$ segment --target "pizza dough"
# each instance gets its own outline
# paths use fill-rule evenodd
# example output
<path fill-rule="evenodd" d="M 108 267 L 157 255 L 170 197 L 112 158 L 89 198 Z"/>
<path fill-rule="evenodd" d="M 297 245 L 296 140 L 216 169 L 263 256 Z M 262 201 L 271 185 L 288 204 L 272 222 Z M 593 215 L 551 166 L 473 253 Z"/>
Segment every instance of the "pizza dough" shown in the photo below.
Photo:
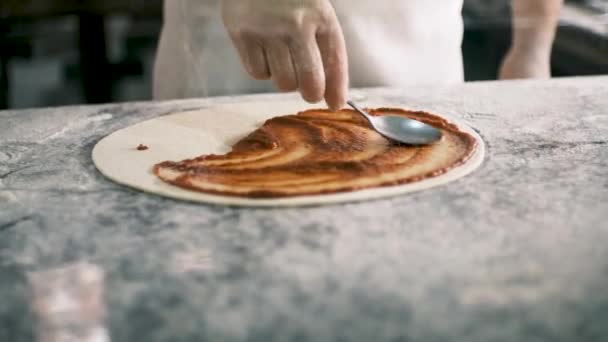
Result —
<path fill-rule="evenodd" d="M 476 169 L 483 162 L 484 150 L 483 140 L 473 130 L 461 124 L 455 123 L 458 128 L 476 141 L 474 150 L 456 166 L 436 175 L 420 178 L 414 182 L 386 184 L 380 187 L 344 192 L 317 194 L 309 191 L 307 195 L 269 196 L 238 197 L 235 193 L 227 195 L 200 192 L 189 190 L 165 183 L 152 173 L 153 166 L 167 160 L 182 160 L 202 155 L 228 153 L 233 145 L 263 125 L 266 120 L 274 117 L 305 110 L 315 107 L 297 102 L 273 102 L 271 107 L 263 103 L 251 103 L 220 105 L 210 108 L 173 114 L 150 120 L 116 132 L 105 138 L 96 145 L 93 151 L 93 160 L 99 171 L 116 182 L 149 192 L 179 199 L 216 204 L 247 206 L 276 206 L 315 205 L 364 200 L 397 195 L 424 189 L 446 183 L 462 177 Z M 137 149 L 141 144 L 149 149 Z"/>

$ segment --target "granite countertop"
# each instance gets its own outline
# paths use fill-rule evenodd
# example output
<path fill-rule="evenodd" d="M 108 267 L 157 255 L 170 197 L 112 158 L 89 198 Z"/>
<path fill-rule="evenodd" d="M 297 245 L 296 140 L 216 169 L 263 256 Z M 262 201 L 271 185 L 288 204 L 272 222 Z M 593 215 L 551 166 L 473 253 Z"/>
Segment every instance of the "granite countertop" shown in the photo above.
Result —
<path fill-rule="evenodd" d="M 353 96 L 360 101 L 374 99 L 458 116 L 480 132 L 489 147 L 485 163 L 475 173 L 449 185 L 394 198 L 354 204 L 284 209 L 242 209 L 186 203 L 138 192 L 110 182 L 97 172 L 89 156 L 94 145 L 104 136 L 120 128 L 173 111 L 204 107 L 214 103 L 252 100 L 245 97 L 56 108 L 0 112 L 0 341 L 30 341 L 36 336 L 77 335 L 79 341 L 103 341 L 399 341 L 608 341 L 608 76 L 541 81 L 518 81 L 475 83 L 451 87 L 357 90 Z M 271 102 L 295 96 L 290 94 L 254 97 Z"/>

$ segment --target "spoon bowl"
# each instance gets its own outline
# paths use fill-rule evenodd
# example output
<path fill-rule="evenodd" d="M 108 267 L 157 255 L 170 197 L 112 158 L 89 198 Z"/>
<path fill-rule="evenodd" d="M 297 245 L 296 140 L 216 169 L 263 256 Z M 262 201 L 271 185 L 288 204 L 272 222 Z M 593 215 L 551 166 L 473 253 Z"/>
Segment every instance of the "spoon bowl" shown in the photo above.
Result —
<path fill-rule="evenodd" d="M 374 130 L 388 139 L 401 143 L 412 145 L 425 145 L 433 143 L 441 139 L 441 131 L 432 126 L 417 120 L 402 117 L 394 115 L 374 116 L 363 110 L 352 101 L 346 101 L 350 106 L 366 118 Z"/>

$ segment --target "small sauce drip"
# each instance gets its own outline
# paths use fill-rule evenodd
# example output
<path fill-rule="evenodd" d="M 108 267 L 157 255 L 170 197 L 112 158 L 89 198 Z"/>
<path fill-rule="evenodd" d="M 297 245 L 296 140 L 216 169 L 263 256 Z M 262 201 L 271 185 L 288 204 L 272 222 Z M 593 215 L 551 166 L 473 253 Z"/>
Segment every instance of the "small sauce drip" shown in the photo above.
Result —
<path fill-rule="evenodd" d="M 139 144 L 136 149 L 139 151 L 144 151 L 149 149 L 149 147 L 145 145 L 141 144 Z"/>

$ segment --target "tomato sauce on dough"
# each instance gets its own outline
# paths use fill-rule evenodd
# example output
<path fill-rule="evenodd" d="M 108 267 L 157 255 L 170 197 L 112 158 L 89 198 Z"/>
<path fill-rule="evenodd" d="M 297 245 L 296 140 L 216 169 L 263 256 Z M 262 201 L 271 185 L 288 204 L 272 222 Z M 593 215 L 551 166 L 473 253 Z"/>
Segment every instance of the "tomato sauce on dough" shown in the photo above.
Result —
<path fill-rule="evenodd" d="M 224 155 L 204 155 L 191 159 L 176 162 L 166 161 L 155 165 L 153 171 L 163 181 L 182 188 L 213 194 L 251 198 L 276 198 L 335 193 L 410 183 L 437 176 L 465 163 L 473 154 L 478 143 L 475 138 L 439 116 L 425 112 L 390 108 L 381 108 L 368 111 L 373 115 L 398 115 L 422 121 L 442 130 L 442 138 L 438 142 L 423 146 L 413 146 L 395 143 L 375 132 L 364 118 L 353 110 L 347 109 L 336 112 L 316 109 L 270 119 L 259 128 L 235 144 L 230 152 Z"/>

